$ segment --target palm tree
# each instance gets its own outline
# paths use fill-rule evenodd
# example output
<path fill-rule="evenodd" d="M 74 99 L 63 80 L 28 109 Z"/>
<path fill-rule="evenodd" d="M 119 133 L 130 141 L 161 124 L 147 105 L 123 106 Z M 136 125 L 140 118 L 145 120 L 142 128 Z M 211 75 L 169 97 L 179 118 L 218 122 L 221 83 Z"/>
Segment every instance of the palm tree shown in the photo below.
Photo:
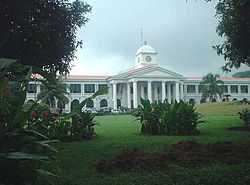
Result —
<path fill-rule="evenodd" d="M 41 80 L 41 90 L 37 97 L 40 101 L 48 105 L 49 105 L 50 108 L 54 109 L 56 106 L 56 99 L 58 104 L 58 105 L 64 105 L 68 103 L 69 101 L 69 100 L 66 95 L 68 94 L 66 84 L 65 85 L 62 81 L 62 78 L 61 78 L 52 77 L 48 78 Z M 61 107 L 63 106 L 59 106 Z"/>
<path fill-rule="evenodd" d="M 200 82 L 202 95 L 202 99 L 205 100 L 209 99 L 210 103 L 211 102 L 218 100 L 218 98 L 221 98 L 223 93 L 223 86 L 221 86 L 225 83 L 223 81 L 219 79 L 221 77 L 217 74 L 214 74 L 210 73 L 208 74 L 202 78 L 202 81 Z"/>

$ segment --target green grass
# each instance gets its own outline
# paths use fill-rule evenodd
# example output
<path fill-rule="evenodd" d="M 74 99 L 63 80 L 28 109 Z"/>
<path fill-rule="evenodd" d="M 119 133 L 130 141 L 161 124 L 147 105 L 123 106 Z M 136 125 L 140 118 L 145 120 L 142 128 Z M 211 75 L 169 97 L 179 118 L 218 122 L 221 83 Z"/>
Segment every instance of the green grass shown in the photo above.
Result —
<path fill-rule="evenodd" d="M 216 116 L 216 115 L 220 116 L 225 115 L 225 116 L 229 116 L 234 115 L 232 116 L 238 115 L 238 112 L 243 109 L 246 108 L 250 108 L 250 106 L 245 104 L 240 103 L 239 101 L 234 101 L 236 102 L 232 102 L 214 103 L 207 103 L 201 104 L 197 106 L 197 110 L 203 114 L 204 115 L 211 115 Z"/>
<path fill-rule="evenodd" d="M 228 141 L 239 142 L 250 141 L 250 134 L 246 132 L 229 131 L 228 128 L 234 126 L 239 126 L 241 123 L 236 113 L 242 108 L 239 105 L 226 103 L 220 104 L 206 104 L 198 106 L 198 110 L 204 114 L 205 122 L 198 127 L 202 134 L 198 136 L 146 136 L 140 135 L 140 124 L 130 115 L 96 117 L 96 120 L 99 125 L 96 127 L 97 137 L 92 140 L 88 141 L 69 143 L 64 143 L 60 144 L 57 164 L 61 169 L 61 174 L 68 182 L 67 184 L 79 185 L 83 184 L 96 185 L 117 185 L 125 185 L 134 184 L 138 185 L 175 184 L 191 185 L 198 184 L 247 184 L 250 178 L 248 176 L 250 169 L 250 164 L 229 166 L 227 165 L 217 165 L 200 169 L 186 169 L 178 167 L 174 167 L 170 170 L 162 171 L 143 171 L 115 172 L 108 174 L 98 173 L 95 168 L 94 165 L 97 160 L 110 158 L 115 155 L 126 149 L 139 148 L 148 151 L 162 151 L 169 147 L 170 145 L 179 141 L 188 140 L 193 140 L 204 143 L 222 141 Z M 239 183 L 235 183 L 236 179 Z"/>

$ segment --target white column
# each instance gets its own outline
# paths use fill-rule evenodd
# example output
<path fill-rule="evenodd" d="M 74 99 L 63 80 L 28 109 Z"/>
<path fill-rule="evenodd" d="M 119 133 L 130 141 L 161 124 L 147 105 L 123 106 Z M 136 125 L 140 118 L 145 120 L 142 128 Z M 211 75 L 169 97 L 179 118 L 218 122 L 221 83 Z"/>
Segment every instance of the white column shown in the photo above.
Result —
<path fill-rule="evenodd" d="M 184 98 L 183 88 L 183 84 L 181 82 L 180 87 L 180 99 L 183 100 Z"/>
<path fill-rule="evenodd" d="M 68 108 L 68 112 L 71 112 L 71 99 L 69 99 Z"/>
<path fill-rule="evenodd" d="M 180 83 L 176 82 L 175 87 L 175 99 L 178 103 L 180 100 L 180 95 L 179 88 L 179 84 Z"/>
<path fill-rule="evenodd" d="M 144 85 L 141 85 L 141 98 L 145 99 L 145 98 Z"/>
<path fill-rule="evenodd" d="M 39 82 L 37 85 L 37 93 L 38 95 L 41 91 L 41 84 Z"/>
<path fill-rule="evenodd" d="M 165 81 L 162 81 L 162 101 L 163 103 L 166 98 L 166 85 Z"/>
<path fill-rule="evenodd" d="M 113 109 L 117 109 L 117 84 L 115 83 L 113 83 Z"/>
<path fill-rule="evenodd" d="M 154 95 L 154 99 L 153 97 L 154 101 L 158 101 L 158 97 L 157 84 L 155 84 L 153 85 Z"/>
<path fill-rule="evenodd" d="M 168 98 L 168 102 L 171 103 L 171 98 L 172 100 L 171 95 L 171 83 L 166 84 L 168 85 L 167 89 L 168 93 L 167 91 Z"/>
<path fill-rule="evenodd" d="M 131 109 L 131 95 L 130 88 L 130 84 L 128 81 L 127 86 L 127 108 Z"/>
<path fill-rule="evenodd" d="M 37 99 L 37 97 L 40 92 L 41 92 L 41 84 L 40 83 L 36 83 L 36 88 L 37 88 L 35 96 L 35 102 Z"/>
<path fill-rule="evenodd" d="M 134 108 L 137 108 L 138 106 L 137 92 L 137 83 L 135 80 L 133 83 L 133 100 Z"/>
<path fill-rule="evenodd" d="M 198 85 L 195 85 L 195 94 L 199 95 L 197 94 L 199 94 Z"/>
<path fill-rule="evenodd" d="M 148 85 L 147 86 L 148 90 L 147 91 L 148 95 L 148 99 L 151 103 L 152 101 L 152 85 L 151 81 L 148 81 Z"/>
<path fill-rule="evenodd" d="M 81 86 L 81 93 L 83 97 L 84 95 L 84 83 L 82 83 Z"/>
<path fill-rule="evenodd" d="M 228 90 L 228 94 L 231 94 L 231 86 L 229 85 L 227 86 Z"/>

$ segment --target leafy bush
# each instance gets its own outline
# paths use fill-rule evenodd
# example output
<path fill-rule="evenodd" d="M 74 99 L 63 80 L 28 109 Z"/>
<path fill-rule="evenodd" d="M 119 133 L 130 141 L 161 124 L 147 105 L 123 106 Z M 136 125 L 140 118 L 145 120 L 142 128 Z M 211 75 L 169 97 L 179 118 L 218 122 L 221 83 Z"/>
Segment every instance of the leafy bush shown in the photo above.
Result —
<path fill-rule="evenodd" d="M 87 139 L 91 139 L 95 134 L 94 130 L 94 126 L 96 125 L 94 120 L 95 116 L 96 115 L 88 112 L 81 112 L 79 113 L 72 113 L 71 119 L 72 117 L 72 129 L 71 136 L 76 139 L 80 139 L 84 138 Z"/>
<path fill-rule="evenodd" d="M 159 134 L 176 135 L 189 135 L 198 134 L 197 125 L 202 122 L 200 113 L 196 112 L 196 110 L 193 104 L 189 104 L 182 101 L 180 102 L 175 102 L 171 104 L 165 101 L 164 103 L 150 103 L 149 100 L 145 100 L 141 99 L 141 104 L 138 108 L 134 114 L 140 121 L 141 125 L 141 133 L 146 134 L 151 134 L 155 135 Z"/>
<path fill-rule="evenodd" d="M 245 126 L 249 126 L 250 124 L 250 111 L 247 109 L 243 109 L 240 113 L 239 111 L 240 119 L 244 122 Z"/>
<path fill-rule="evenodd" d="M 26 92 L 27 82 L 30 77 L 30 69 L 27 67 L 16 65 L 14 61 L 10 60 L 1 60 L 0 63 L 0 172 L 0 185 L 14 185 L 38 184 L 49 179 L 48 176 L 56 176 L 44 169 L 44 164 L 50 161 L 51 155 L 56 151 L 50 144 L 56 141 L 52 141 L 42 134 L 28 127 L 29 117 L 30 119 L 30 113 L 33 107 L 28 105 L 24 106 L 24 102 L 26 98 Z M 14 76 L 11 70 L 15 70 L 18 75 Z"/>

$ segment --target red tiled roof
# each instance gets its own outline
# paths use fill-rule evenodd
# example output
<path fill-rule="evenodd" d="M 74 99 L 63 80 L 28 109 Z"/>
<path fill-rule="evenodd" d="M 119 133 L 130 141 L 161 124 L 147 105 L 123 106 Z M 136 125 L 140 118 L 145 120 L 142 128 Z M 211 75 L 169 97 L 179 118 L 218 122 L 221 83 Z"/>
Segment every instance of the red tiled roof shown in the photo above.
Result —
<path fill-rule="evenodd" d="M 220 77 L 220 80 L 225 81 L 250 81 L 250 78 L 242 78 L 228 77 Z M 187 80 L 202 80 L 202 77 L 186 77 Z"/>
<path fill-rule="evenodd" d="M 86 75 L 70 75 L 69 77 L 68 75 L 66 79 L 69 80 L 105 80 L 110 76 L 100 76 Z"/>

